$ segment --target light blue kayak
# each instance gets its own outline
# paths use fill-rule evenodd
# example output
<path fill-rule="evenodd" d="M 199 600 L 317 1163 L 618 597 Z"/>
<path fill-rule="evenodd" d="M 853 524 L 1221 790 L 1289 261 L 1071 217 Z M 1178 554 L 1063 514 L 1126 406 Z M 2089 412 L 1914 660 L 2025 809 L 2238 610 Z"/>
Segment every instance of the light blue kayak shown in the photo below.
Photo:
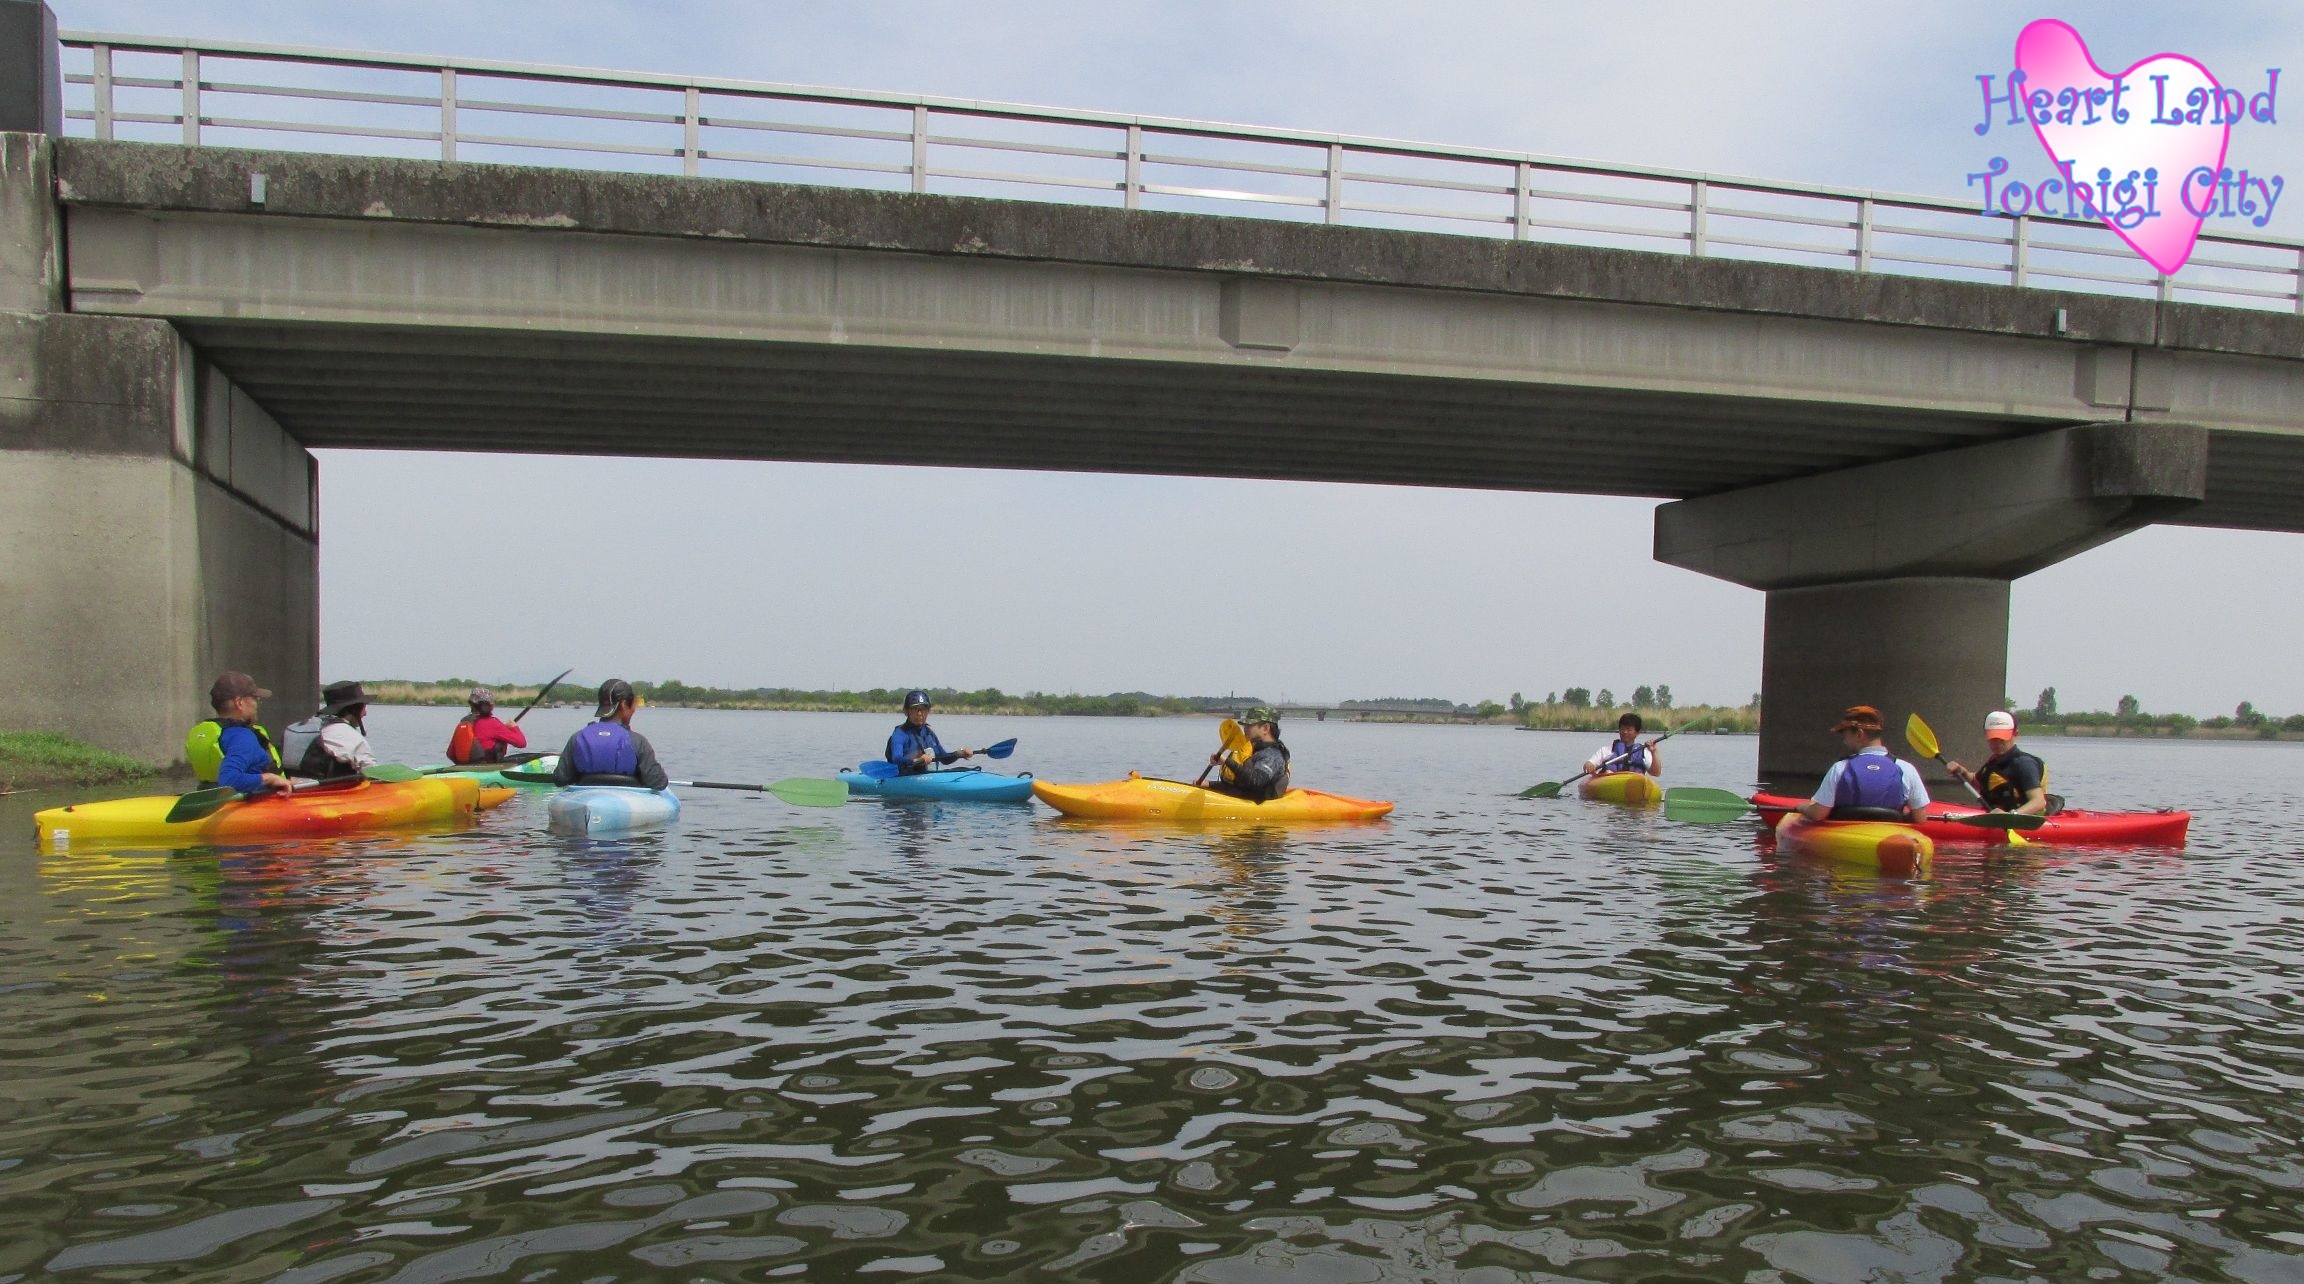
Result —
<path fill-rule="evenodd" d="M 962 768 L 880 779 L 851 769 L 838 772 L 837 779 L 846 784 L 852 794 L 891 798 L 997 802 L 1028 802 L 1032 797 L 1032 775 L 1007 776 L 974 768 Z"/>
<path fill-rule="evenodd" d="M 669 790 L 655 792 L 639 786 L 590 785 L 568 787 L 554 794 L 548 804 L 548 822 L 551 832 L 584 835 L 618 834 L 661 827 L 680 815 L 680 800 Z"/>

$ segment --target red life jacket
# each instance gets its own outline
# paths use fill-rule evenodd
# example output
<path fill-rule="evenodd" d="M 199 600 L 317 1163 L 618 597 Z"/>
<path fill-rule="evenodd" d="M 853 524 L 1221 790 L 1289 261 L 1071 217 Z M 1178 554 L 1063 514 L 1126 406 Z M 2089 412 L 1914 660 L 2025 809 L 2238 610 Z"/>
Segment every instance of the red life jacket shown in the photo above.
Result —
<path fill-rule="evenodd" d="M 456 724 L 448 745 L 446 754 L 450 762 L 461 765 L 477 761 L 477 749 L 473 726 L 477 715 L 468 714 Z"/>

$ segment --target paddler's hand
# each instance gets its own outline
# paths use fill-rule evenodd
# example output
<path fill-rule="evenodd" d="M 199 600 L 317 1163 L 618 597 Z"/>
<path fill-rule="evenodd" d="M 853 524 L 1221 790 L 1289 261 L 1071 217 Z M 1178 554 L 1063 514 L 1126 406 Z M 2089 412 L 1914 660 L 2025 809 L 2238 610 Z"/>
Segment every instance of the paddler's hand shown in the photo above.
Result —
<path fill-rule="evenodd" d="M 1955 760 L 1947 760 L 1946 767 L 1949 773 L 1954 777 L 1963 781 L 1971 779 L 1971 773 L 1961 764 Z"/>
<path fill-rule="evenodd" d="M 958 752 L 957 756 L 963 760 L 972 758 L 978 752 L 973 749 L 964 748 Z"/>
<path fill-rule="evenodd" d="M 268 789 L 287 790 L 291 788 L 291 783 L 288 778 L 283 775 L 272 773 L 265 773 L 260 776 L 262 787 Z"/>

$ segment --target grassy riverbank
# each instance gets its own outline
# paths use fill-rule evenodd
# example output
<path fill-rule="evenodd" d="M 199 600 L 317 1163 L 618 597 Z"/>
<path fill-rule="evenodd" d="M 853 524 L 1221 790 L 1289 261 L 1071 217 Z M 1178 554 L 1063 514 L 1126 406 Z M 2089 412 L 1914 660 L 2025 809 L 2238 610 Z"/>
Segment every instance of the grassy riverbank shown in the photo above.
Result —
<path fill-rule="evenodd" d="M 98 786 L 162 775 L 162 771 L 140 761 L 75 741 L 59 734 L 40 732 L 0 732 L 0 792 L 59 786 Z"/>
<path fill-rule="evenodd" d="M 1619 718 L 1626 712 L 1635 712 L 1643 719 L 1645 737 L 1653 737 L 1675 729 L 1685 729 L 1686 734 L 1754 734 L 1759 730 L 1760 712 L 1755 706 L 1677 706 L 1668 708 L 1578 707 L 1562 704 L 1527 704 L 1521 709 L 1520 724 L 1527 729 L 1614 733 Z"/>
<path fill-rule="evenodd" d="M 933 688 L 928 691 L 939 713 L 1014 716 L 1150 716 L 1230 713 L 1261 701 L 1252 696 L 1178 697 L 1129 692 L 1096 695 L 1007 693 L 993 687 L 974 691 Z M 651 706 L 813 712 L 894 712 L 900 708 L 904 689 L 837 691 L 770 688 L 733 689 L 700 687 L 673 680 L 654 682 L 633 680 L 634 691 Z M 473 686 L 488 685 L 500 711 L 516 709 L 534 699 L 539 688 L 532 684 L 483 684 L 461 679 L 435 681 L 382 680 L 364 684 L 374 704 L 463 707 Z M 552 703 L 590 707 L 594 686 L 564 683 L 551 692 Z"/>

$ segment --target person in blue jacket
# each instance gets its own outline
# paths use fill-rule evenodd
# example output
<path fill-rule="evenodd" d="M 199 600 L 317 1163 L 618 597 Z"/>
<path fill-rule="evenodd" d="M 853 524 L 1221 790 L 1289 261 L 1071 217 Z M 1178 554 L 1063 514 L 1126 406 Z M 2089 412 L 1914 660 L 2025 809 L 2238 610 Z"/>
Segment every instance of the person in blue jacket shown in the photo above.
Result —
<path fill-rule="evenodd" d="M 641 785 L 653 791 L 663 791 L 670 783 L 649 742 L 629 727 L 640 700 L 628 682 L 612 678 L 599 687 L 595 720 L 570 736 L 552 773 L 556 785 Z"/>
<path fill-rule="evenodd" d="M 1916 821 L 1931 801 L 1918 771 L 1913 765 L 1891 756 L 1884 742 L 1883 718 L 1873 706 L 1849 706 L 1832 730 L 1840 736 L 1850 755 L 1831 765 L 1811 800 L 1798 810 L 1810 820 L 1848 819 Z"/>
<path fill-rule="evenodd" d="M 185 754 L 201 786 L 220 785 L 245 793 L 288 788 L 290 783 L 282 770 L 280 755 L 264 729 L 255 721 L 260 700 L 271 695 L 245 673 L 227 670 L 212 683 L 209 700 L 216 716 L 197 724 L 186 740 Z"/>
<path fill-rule="evenodd" d="M 946 750 L 927 721 L 932 709 L 929 695 L 920 689 L 907 692 L 903 702 L 904 720 L 893 729 L 885 748 L 885 760 L 898 766 L 901 775 L 925 774 L 936 765 L 948 765 L 957 760 L 972 758 L 980 750 L 965 748 L 953 751 Z"/>

